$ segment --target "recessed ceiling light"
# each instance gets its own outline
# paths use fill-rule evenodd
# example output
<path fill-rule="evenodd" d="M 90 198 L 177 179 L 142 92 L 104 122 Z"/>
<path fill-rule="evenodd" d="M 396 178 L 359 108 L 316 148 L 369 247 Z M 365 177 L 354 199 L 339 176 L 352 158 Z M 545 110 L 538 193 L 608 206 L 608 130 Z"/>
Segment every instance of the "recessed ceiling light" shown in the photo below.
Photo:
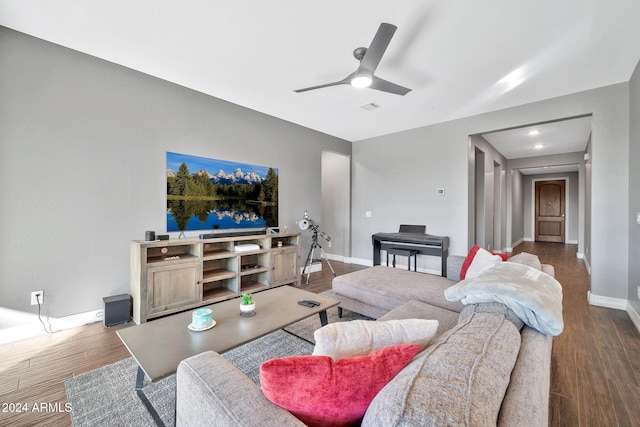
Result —
<path fill-rule="evenodd" d="M 529 131 L 528 135 L 533 136 L 538 135 L 539 133 L 539 131 L 534 129 L 534 130 Z"/>
<path fill-rule="evenodd" d="M 545 146 L 542 144 L 537 144 L 533 147 L 536 149 L 541 149 Z"/>

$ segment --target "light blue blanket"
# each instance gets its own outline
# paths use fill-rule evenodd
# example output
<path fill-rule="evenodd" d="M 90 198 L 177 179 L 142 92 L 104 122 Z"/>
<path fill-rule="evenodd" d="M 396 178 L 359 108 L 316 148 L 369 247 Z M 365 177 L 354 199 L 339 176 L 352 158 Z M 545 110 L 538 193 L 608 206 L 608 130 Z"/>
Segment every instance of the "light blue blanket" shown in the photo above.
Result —
<path fill-rule="evenodd" d="M 526 324 L 544 334 L 556 336 L 562 332 L 564 326 L 562 311 L 562 288 L 559 282 L 549 275 L 537 269 L 521 264 L 509 262 L 501 262 L 474 278 L 464 280 L 445 290 L 445 298 L 450 301 L 460 301 L 464 304 L 471 304 L 491 302 L 501 303 L 508 307 Z"/>

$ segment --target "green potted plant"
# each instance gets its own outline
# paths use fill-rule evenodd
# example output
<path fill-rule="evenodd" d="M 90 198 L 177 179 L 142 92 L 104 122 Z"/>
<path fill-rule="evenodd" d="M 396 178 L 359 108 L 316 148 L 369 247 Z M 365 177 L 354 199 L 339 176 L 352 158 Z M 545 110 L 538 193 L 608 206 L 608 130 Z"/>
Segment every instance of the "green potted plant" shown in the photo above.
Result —
<path fill-rule="evenodd" d="M 243 293 L 241 299 L 240 305 L 240 309 L 241 315 L 251 316 L 251 315 L 255 314 L 254 309 L 255 311 L 255 303 L 253 300 L 252 294 L 248 293 Z"/>

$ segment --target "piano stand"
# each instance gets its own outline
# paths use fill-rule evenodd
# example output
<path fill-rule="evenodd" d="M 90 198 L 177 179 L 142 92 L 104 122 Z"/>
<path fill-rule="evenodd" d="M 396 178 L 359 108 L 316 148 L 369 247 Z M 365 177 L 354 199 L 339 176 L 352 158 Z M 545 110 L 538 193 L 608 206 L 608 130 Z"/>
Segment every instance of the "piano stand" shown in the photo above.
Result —
<path fill-rule="evenodd" d="M 413 233 L 399 232 L 397 233 L 377 233 L 372 236 L 373 250 L 373 266 L 380 265 L 380 254 L 381 250 L 389 250 L 394 248 L 401 249 L 405 251 L 414 250 L 421 255 L 427 255 L 440 257 L 441 263 L 441 276 L 447 277 L 447 261 L 449 242 L 449 236 L 438 236 L 421 233 Z"/>
<path fill-rule="evenodd" d="M 408 270 L 411 271 L 411 259 L 413 256 L 414 262 L 414 271 L 417 271 L 417 258 L 418 250 L 410 249 L 393 247 L 386 250 L 386 259 L 387 267 L 389 264 L 389 255 L 393 255 L 392 265 L 394 269 L 396 266 L 396 255 L 403 256 L 407 257 L 408 266 Z"/>

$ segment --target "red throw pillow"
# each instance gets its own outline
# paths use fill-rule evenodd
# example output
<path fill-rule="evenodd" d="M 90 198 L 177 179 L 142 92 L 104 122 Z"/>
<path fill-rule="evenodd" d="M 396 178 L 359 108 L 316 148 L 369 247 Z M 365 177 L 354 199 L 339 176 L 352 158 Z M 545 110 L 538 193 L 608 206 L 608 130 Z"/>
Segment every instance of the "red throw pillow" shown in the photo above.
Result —
<path fill-rule="evenodd" d="M 272 402 L 286 409 L 308 426 L 344 426 L 359 425 L 369 405 L 378 392 L 406 366 L 421 348 L 419 344 L 400 344 L 375 351 L 366 356 L 349 357 L 335 360 L 327 356 L 300 356 L 268 360 L 260 365 L 260 382 L 263 393 Z"/>
<path fill-rule="evenodd" d="M 498 253 L 492 252 L 492 254 L 500 256 L 502 259 L 502 261 L 507 261 L 509 258 L 509 254 L 507 253 Z"/>
<path fill-rule="evenodd" d="M 465 260 L 462 265 L 460 273 L 460 280 L 464 280 L 466 276 L 466 273 L 480 247 L 479 245 L 474 245 L 469 252 Z M 507 261 L 509 257 L 509 254 L 499 253 L 492 252 L 493 255 L 497 255 L 501 257 L 503 261 Z"/>
<path fill-rule="evenodd" d="M 460 273 L 460 280 L 464 280 L 466 276 L 466 273 L 474 258 L 477 252 L 480 248 L 480 246 L 476 245 L 474 245 L 470 250 L 465 260 L 462 265 Z"/>

